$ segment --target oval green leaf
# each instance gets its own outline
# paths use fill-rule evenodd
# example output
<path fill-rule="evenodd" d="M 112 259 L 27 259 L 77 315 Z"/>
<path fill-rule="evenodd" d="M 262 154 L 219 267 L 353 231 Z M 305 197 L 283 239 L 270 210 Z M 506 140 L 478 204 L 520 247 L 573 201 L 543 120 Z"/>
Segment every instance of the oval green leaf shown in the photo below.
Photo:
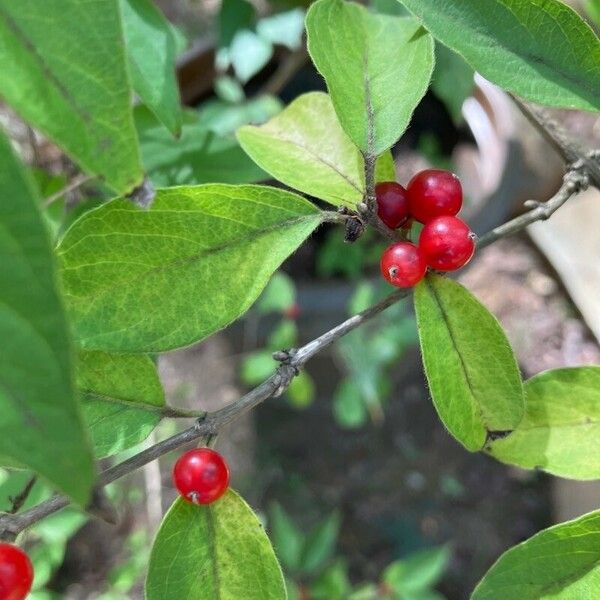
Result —
<path fill-rule="evenodd" d="M 175 74 L 175 66 L 177 42 L 173 29 L 152 0 L 120 0 L 128 59 L 133 86 L 140 98 L 173 135 L 179 135 L 182 123 L 182 115 L 179 96 L 179 89 Z"/>
<path fill-rule="evenodd" d="M 146 600 L 216 600 L 285 600 L 286 594 L 282 573 L 269 540 L 261 524 L 249 506 L 234 491 L 230 490 L 222 498 L 213 504 L 197 506 L 178 498 L 165 517 L 153 545 L 146 584 Z"/>
<path fill-rule="evenodd" d="M 72 383 L 71 350 L 67 324 L 56 284 L 56 271 L 48 233 L 39 212 L 37 195 L 23 168 L 16 159 L 6 138 L 0 131 L 0 294 L 0 337 L 4 342 L 0 358 L 0 454 L 34 470 L 81 505 L 87 502 L 94 475 L 92 457 Z"/>
<path fill-rule="evenodd" d="M 83 348 L 122 352 L 160 352 L 191 344 L 219 330 L 243 314 L 255 301 L 275 270 L 299 246 L 321 221 L 322 213 L 314 205 L 292 193 L 269 187 L 214 184 L 158 190 L 152 209 L 142 210 L 125 200 L 117 199 L 85 214 L 69 230 L 58 248 L 65 292 L 79 341 Z"/>
<path fill-rule="evenodd" d="M 263 169 L 280 181 L 293 188 L 337 206 L 345 205 L 353 208 L 362 200 L 365 193 L 364 161 L 362 155 L 341 127 L 329 96 L 321 92 L 310 92 L 297 98 L 283 111 L 264 125 L 242 127 L 236 132 L 239 142 L 248 155 Z M 390 152 L 385 152 L 377 159 L 375 176 L 377 181 L 396 180 L 394 161 Z"/>
<path fill-rule="evenodd" d="M 441 419 L 452 435 L 470 451 L 482 450 L 488 438 L 506 434 L 517 426 L 523 417 L 524 408 L 523 387 L 517 363 L 505 334 L 495 317 L 461 285 L 445 277 L 429 274 L 415 289 L 415 306 L 424 366 L 434 404 Z"/>
<path fill-rule="evenodd" d="M 486 450 L 500 461 L 530 469 L 540 469 L 559 476 L 583 480 L 600 478 L 600 366 L 576 367 L 548 371 L 535 376 L 525 383 L 526 401 L 525 416 L 519 425 L 508 437 L 492 441 Z"/>
<path fill-rule="evenodd" d="M 590 110 L 600 110 L 600 41 L 590 27 L 566 4 L 557 0 L 435 0 L 400 0 L 424 25 L 437 39 L 463 56 L 471 66 L 485 77 L 503 88 L 535 102 L 552 106 Z"/>
<path fill-rule="evenodd" d="M 309 8 L 306 20 L 309 52 L 318 70 L 324 77 L 341 125 L 359 149 L 366 155 L 376 156 L 392 146 L 404 132 L 415 108 L 427 90 L 434 65 L 434 46 L 432 37 L 412 18 L 373 14 L 358 4 L 336 0 L 320 0 Z"/>
<path fill-rule="evenodd" d="M 128 78 L 121 18 L 117 0 L 97 0 L 91 3 L 80 0 L 19 0 L 0 0 L 0 95 L 27 121 L 45 133 L 86 170 L 103 177 L 107 184 L 120 193 L 127 193 L 143 179 L 131 104 L 132 91 Z"/>
<path fill-rule="evenodd" d="M 297 98 L 282 112 L 263 125 L 242 127 L 236 132 L 239 142 L 248 155 L 263 169 L 280 181 L 291 187 L 324 200 L 334 205 L 354 206 L 363 199 L 364 191 L 364 169 L 362 156 L 341 127 L 328 94 L 320 92 L 310 92 Z"/>
<path fill-rule="evenodd" d="M 486 574 L 474 591 L 471 600 L 495 600 L 499 599 L 538 600 L 579 600 L 596 598 L 600 585 L 600 511 L 598 510 L 574 520 L 554 526 L 542 531 L 526 541 L 505 552 Z"/>
<path fill-rule="evenodd" d="M 85 419 L 89 428 L 96 456 L 101 457 L 113 455 L 143 441 L 159 423 L 165 412 L 165 403 L 163 391 L 154 362 L 146 355 L 109 354 L 100 351 L 81 351 L 77 365 L 76 380 Z"/>

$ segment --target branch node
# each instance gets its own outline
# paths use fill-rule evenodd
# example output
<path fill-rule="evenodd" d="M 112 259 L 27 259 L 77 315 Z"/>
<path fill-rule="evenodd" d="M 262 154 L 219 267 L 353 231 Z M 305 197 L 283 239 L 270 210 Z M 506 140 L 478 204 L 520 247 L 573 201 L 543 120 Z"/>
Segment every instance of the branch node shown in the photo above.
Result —
<path fill-rule="evenodd" d="M 9 542 L 14 542 L 19 534 L 23 529 L 22 525 L 21 525 L 19 516 L 8 513 L 0 513 L 0 541 Z"/>
<path fill-rule="evenodd" d="M 282 395 L 286 391 L 294 377 L 298 375 L 300 371 L 298 367 L 295 366 L 288 363 L 282 363 L 279 367 L 277 371 L 279 378 L 279 384 L 273 393 L 272 397 L 276 398 Z"/>
<path fill-rule="evenodd" d="M 587 156 L 589 160 L 593 160 L 600 161 L 600 149 L 593 149 L 588 152 Z"/>
<path fill-rule="evenodd" d="M 153 202 L 156 194 L 156 191 L 153 185 L 150 181 L 148 177 L 144 177 L 144 179 L 140 185 L 132 190 L 127 196 L 133 203 L 145 209 L 149 208 Z"/>
<path fill-rule="evenodd" d="M 541 206 L 542 202 L 535 200 L 531 199 L 524 201 L 524 207 L 530 209 L 535 209 Z"/>
<path fill-rule="evenodd" d="M 348 243 L 352 243 L 359 239 L 364 231 L 365 227 L 364 223 L 358 216 L 347 218 L 345 226 L 345 232 L 344 241 Z"/>
<path fill-rule="evenodd" d="M 285 365 L 289 365 L 297 353 L 297 349 L 293 348 L 288 349 L 284 349 L 273 352 L 272 355 L 273 359 L 280 363 Z"/>

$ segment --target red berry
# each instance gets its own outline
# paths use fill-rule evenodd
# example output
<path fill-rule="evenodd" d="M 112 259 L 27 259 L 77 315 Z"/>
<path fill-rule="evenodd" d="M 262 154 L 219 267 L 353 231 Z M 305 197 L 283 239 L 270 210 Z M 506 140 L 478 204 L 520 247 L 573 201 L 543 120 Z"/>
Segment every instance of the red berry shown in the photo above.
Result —
<path fill-rule="evenodd" d="M 406 191 L 401 185 L 395 182 L 381 182 L 376 185 L 375 189 L 377 204 L 378 215 L 385 225 L 392 229 L 399 227 L 409 216 L 409 212 L 408 199 Z"/>
<path fill-rule="evenodd" d="M 33 569 L 29 557 L 18 547 L 10 544 L 0 543 L 0 600 L 21 600 L 25 599 L 31 588 L 33 580 Z"/>
<path fill-rule="evenodd" d="M 199 448 L 188 451 L 179 458 L 175 464 L 173 471 L 173 482 L 182 497 L 189 502 L 196 504 L 209 504 L 220 498 L 226 492 L 229 482 L 229 471 L 226 463 L 220 454 L 209 448 Z"/>
<path fill-rule="evenodd" d="M 428 266 L 439 271 L 453 271 L 465 265 L 473 255 L 475 247 L 474 236 L 467 224 L 453 216 L 441 216 L 427 222 L 424 226 L 419 237 L 419 247 Z"/>
<path fill-rule="evenodd" d="M 425 276 L 427 265 L 418 247 L 414 244 L 410 242 L 398 242 L 388 247 L 384 252 L 381 258 L 380 265 L 382 274 L 388 282 L 397 287 L 403 288 L 412 287 L 417 283 Z"/>
<path fill-rule="evenodd" d="M 423 224 L 436 217 L 447 215 L 454 216 L 461 210 L 463 196 L 461 184 L 457 176 L 447 171 L 432 169 L 428 169 L 418 173 L 412 178 L 407 187 L 407 191 L 410 214 Z"/>

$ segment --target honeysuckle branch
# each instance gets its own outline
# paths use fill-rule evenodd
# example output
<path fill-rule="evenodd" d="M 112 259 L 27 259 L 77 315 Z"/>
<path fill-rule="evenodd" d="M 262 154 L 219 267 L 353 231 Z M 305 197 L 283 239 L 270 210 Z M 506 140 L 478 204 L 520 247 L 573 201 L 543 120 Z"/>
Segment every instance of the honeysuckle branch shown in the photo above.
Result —
<path fill-rule="evenodd" d="M 407 297 L 411 290 L 398 290 L 371 307 L 347 319 L 337 326 L 299 348 L 276 353 L 276 358 L 280 363 L 275 373 L 258 386 L 234 402 L 219 410 L 207 414 L 192 426 L 142 451 L 128 459 L 102 472 L 98 477 L 96 486 L 97 490 L 137 470 L 146 464 L 170 452 L 188 444 L 216 435 L 220 429 L 241 415 L 267 399 L 278 397 L 287 389 L 295 375 L 314 356 L 339 339 L 371 319 L 401 299 Z M 67 497 L 57 495 L 20 514 L 0 514 L 0 539 L 12 540 L 21 532 L 42 519 L 68 506 L 71 502 Z"/>
<path fill-rule="evenodd" d="M 99 178 L 95 175 L 79 174 L 69 183 L 59 191 L 45 198 L 43 202 L 43 207 L 46 208 L 67 194 L 76 190 L 82 186 Z"/>
<path fill-rule="evenodd" d="M 526 207 L 533 207 L 528 211 L 509 221 L 493 229 L 481 237 L 477 244 L 478 249 L 484 247 L 501 238 L 509 236 L 522 230 L 535 222 L 546 220 L 572 196 L 587 188 L 589 184 L 589 176 L 583 168 L 583 163 L 576 164 L 564 175 L 563 183 L 555 195 L 545 202 L 530 200 L 526 202 Z"/>
<path fill-rule="evenodd" d="M 207 413 L 191 427 L 141 451 L 128 459 L 103 471 L 98 476 L 92 503 L 88 509 L 91 514 L 102 514 L 99 504 L 104 486 L 116 481 L 164 455 L 185 445 L 214 437 L 220 429 L 267 399 L 278 397 L 287 389 L 294 377 L 312 357 L 400 300 L 411 295 L 411 290 L 398 290 L 371 307 L 349 318 L 317 338 L 299 348 L 275 353 L 274 358 L 280 363 L 275 373 L 258 386 L 232 403 L 219 410 Z M 600 188 L 600 179 L 596 179 L 597 153 L 587 151 L 574 144 L 567 144 L 564 148 L 578 148 L 574 157 L 570 154 L 561 153 L 571 164 L 566 173 L 563 184 L 557 193 L 545 203 L 529 201 L 530 210 L 483 235 L 478 242 L 479 249 L 522 230 L 533 223 L 547 219 L 571 197 L 591 183 Z M 24 512 L 15 514 L 0 514 L 0 539 L 12 540 L 20 533 L 43 518 L 64 508 L 70 504 L 68 497 L 57 495 Z M 385 226 L 369 206 L 373 207 L 375 160 L 365 158 L 366 192 L 363 213 L 370 215 L 368 221 L 389 238 L 389 232 L 384 231 Z M 326 213 L 324 221 L 345 221 L 349 216 L 336 213 Z M 553 145 L 563 148 L 562 140 Z M 540 122 L 536 120 L 539 127 L 547 127 Z M 552 132 L 549 139 L 554 139 Z"/>
<path fill-rule="evenodd" d="M 570 136 L 566 130 L 543 108 L 526 102 L 511 94 L 512 99 L 531 124 L 535 127 L 564 160 L 567 165 L 578 165 L 578 168 L 586 173 L 590 181 L 596 188 L 600 189 L 600 158 L 598 150 L 590 150 L 585 148 Z"/>

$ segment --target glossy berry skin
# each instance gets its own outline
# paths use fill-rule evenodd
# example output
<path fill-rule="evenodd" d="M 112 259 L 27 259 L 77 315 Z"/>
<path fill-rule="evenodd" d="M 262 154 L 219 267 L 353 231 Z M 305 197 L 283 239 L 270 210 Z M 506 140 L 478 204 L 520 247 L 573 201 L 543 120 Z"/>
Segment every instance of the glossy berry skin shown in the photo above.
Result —
<path fill-rule="evenodd" d="M 439 271 L 453 271 L 465 265 L 472 258 L 475 248 L 474 235 L 467 224 L 456 217 L 450 216 L 441 216 L 427 222 L 422 229 L 419 239 L 419 247 L 428 266 Z"/>
<path fill-rule="evenodd" d="M 209 504 L 220 498 L 228 488 L 229 480 L 229 469 L 222 456 L 217 452 L 209 448 L 199 448 L 188 451 L 179 458 L 175 464 L 173 471 L 173 482 L 180 495 L 189 502 L 196 504 Z"/>
<path fill-rule="evenodd" d="M 412 178 L 407 187 L 410 215 L 422 223 L 426 223 L 437 216 L 452 216 L 457 214 L 462 206 L 463 197 L 461 184 L 457 176 L 447 171 L 432 169 L 428 169 L 418 173 Z"/>
<path fill-rule="evenodd" d="M 396 287 L 402 288 L 406 288 L 414 286 L 424 277 L 427 267 L 426 263 L 419 248 L 414 244 L 410 242 L 398 242 L 388 247 L 384 252 L 381 258 L 380 265 L 382 275 L 387 281 Z"/>
<path fill-rule="evenodd" d="M 407 192 L 401 185 L 396 182 L 381 182 L 376 185 L 375 190 L 378 216 L 385 225 L 392 229 L 396 229 L 408 219 L 409 215 L 409 206 Z"/>
<path fill-rule="evenodd" d="M 10 544 L 0 543 L 0 600 L 21 600 L 25 599 L 31 588 L 33 580 L 33 569 L 28 556 L 18 547 Z"/>

